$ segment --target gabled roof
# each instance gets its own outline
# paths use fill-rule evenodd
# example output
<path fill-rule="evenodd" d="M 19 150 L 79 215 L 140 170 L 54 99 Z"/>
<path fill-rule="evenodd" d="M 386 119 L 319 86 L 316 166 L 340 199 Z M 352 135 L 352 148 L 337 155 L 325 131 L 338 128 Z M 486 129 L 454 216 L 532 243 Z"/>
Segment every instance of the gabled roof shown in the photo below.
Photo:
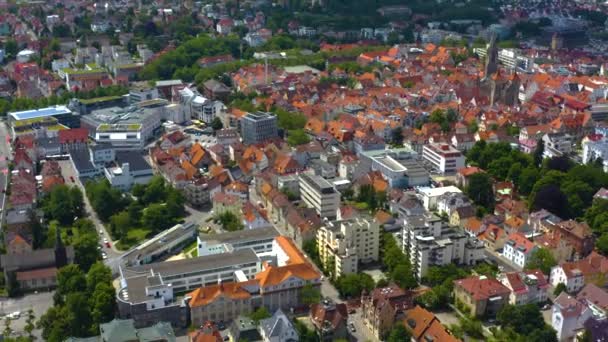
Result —
<path fill-rule="evenodd" d="M 511 291 L 496 279 L 483 276 L 473 276 L 471 277 L 453 281 L 455 286 L 461 288 L 475 300 L 486 300 L 492 297 L 508 295 Z"/>

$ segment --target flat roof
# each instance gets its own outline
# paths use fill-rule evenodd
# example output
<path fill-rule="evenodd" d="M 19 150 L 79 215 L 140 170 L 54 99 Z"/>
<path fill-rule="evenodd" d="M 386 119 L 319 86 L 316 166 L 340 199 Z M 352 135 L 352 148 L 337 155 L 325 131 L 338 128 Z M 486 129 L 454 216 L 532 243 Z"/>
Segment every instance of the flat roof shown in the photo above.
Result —
<path fill-rule="evenodd" d="M 432 197 L 440 196 L 446 193 L 463 193 L 460 189 L 455 186 L 447 186 L 445 187 L 432 188 L 430 187 L 422 187 L 418 189 L 419 192 L 427 196 Z"/>
<path fill-rule="evenodd" d="M 9 112 L 8 114 L 15 120 L 25 120 L 29 119 L 45 117 L 73 113 L 65 106 L 54 106 L 52 107 L 42 108 L 31 110 L 22 111 L 16 112 Z"/>
<path fill-rule="evenodd" d="M 375 159 L 375 160 L 394 172 L 405 172 L 406 168 L 400 163 L 391 157 L 389 156 L 378 156 L 373 158 Z"/>
<path fill-rule="evenodd" d="M 300 179 L 304 180 L 308 184 L 316 190 L 321 193 L 326 194 L 335 192 L 334 186 L 325 179 L 320 176 L 306 174 L 305 173 L 300 174 Z"/>
<path fill-rule="evenodd" d="M 188 259 L 161 262 L 131 267 L 127 267 L 123 270 L 125 278 L 145 274 L 152 270 L 156 273 L 158 273 L 163 277 L 167 277 L 200 271 L 216 269 L 236 265 L 257 262 L 261 261 L 253 250 L 249 248 L 247 249 L 237 250 L 233 252 L 204 256 Z"/>
<path fill-rule="evenodd" d="M 217 234 L 199 234 L 200 240 L 219 244 L 224 243 L 230 243 L 250 241 L 260 240 L 278 237 L 279 235 L 278 231 L 273 227 L 265 227 L 267 228 L 250 229 L 232 232 L 228 232 Z"/>

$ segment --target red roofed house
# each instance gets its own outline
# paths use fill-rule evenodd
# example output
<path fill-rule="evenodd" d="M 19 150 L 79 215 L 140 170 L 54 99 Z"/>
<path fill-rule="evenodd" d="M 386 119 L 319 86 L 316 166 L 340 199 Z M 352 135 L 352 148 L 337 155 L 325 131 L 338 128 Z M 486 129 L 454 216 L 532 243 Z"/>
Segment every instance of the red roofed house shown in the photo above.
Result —
<path fill-rule="evenodd" d="M 469 177 L 476 173 L 483 172 L 483 170 L 479 168 L 474 166 L 469 166 L 471 167 L 466 167 L 458 169 L 456 177 L 457 181 L 457 185 L 462 188 L 467 188 L 468 184 Z"/>
<path fill-rule="evenodd" d="M 549 287 L 548 279 L 545 276 L 539 269 L 535 270 L 529 270 L 521 272 L 513 272 L 501 274 L 498 276 L 498 280 L 504 285 L 512 291 L 509 297 L 509 304 L 514 305 L 523 305 L 533 303 L 544 303 L 547 299 L 547 291 Z"/>
<path fill-rule="evenodd" d="M 550 276 L 550 282 L 554 287 L 561 282 L 566 285 L 568 292 L 575 292 L 583 288 L 584 284 L 592 283 L 601 287 L 608 285 L 608 258 L 598 254 L 594 251 L 584 259 L 574 262 L 567 262 L 552 268 Z"/>
<path fill-rule="evenodd" d="M 511 290 L 494 278 L 489 278 L 485 276 L 474 276 L 454 281 L 454 295 L 455 299 L 470 309 L 470 314 L 474 317 L 495 315 L 502 307 L 508 303 L 509 297 Z"/>
<path fill-rule="evenodd" d="M 521 269 L 523 269 L 529 260 L 532 254 L 538 247 L 532 242 L 526 238 L 523 234 L 518 232 L 514 232 L 508 236 L 503 248 L 502 256 L 511 262 L 515 266 Z"/>
<path fill-rule="evenodd" d="M 362 293 L 361 299 L 362 317 L 365 324 L 377 338 L 381 339 L 387 334 L 394 325 L 397 314 L 402 313 L 413 307 L 412 294 L 398 287 L 393 285 L 388 287 L 375 289 L 370 294 Z"/>
<path fill-rule="evenodd" d="M 348 335 L 347 326 L 348 313 L 346 304 L 342 303 L 338 304 L 325 299 L 320 303 L 312 304 L 310 310 L 310 315 L 311 321 L 322 341 L 333 341 L 339 339 L 346 339 Z"/>

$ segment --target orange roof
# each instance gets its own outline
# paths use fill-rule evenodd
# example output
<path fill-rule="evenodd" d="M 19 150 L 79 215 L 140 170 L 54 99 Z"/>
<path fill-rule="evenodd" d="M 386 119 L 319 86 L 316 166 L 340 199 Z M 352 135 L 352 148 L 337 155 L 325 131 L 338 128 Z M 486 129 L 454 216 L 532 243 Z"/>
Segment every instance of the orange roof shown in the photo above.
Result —
<path fill-rule="evenodd" d="M 268 266 L 266 269 L 256 275 L 255 279 L 259 281 L 260 286 L 264 287 L 278 285 L 290 278 L 295 277 L 304 280 L 314 280 L 320 278 L 320 274 L 308 263 L 301 263 L 299 264 L 290 264 L 285 266 L 277 267 Z"/>
<path fill-rule="evenodd" d="M 189 162 L 185 160 L 181 163 L 181 167 L 185 170 L 187 179 L 192 179 L 197 172 L 197 169 Z"/>
<path fill-rule="evenodd" d="M 387 190 L 388 188 L 388 182 L 387 182 L 383 179 L 377 178 L 375 178 L 372 185 L 375 191 L 379 192 L 383 192 Z"/>
<path fill-rule="evenodd" d="M 251 295 L 248 291 L 244 290 L 242 286 L 250 282 L 242 282 L 238 283 L 230 282 L 220 284 L 202 287 L 193 291 L 188 295 L 192 298 L 189 303 L 190 307 L 204 306 L 214 301 L 222 296 L 227 297 L 233 300 L 238 299 L 246 299 L 251 297 Z"/>
<path fill-rule="evenodd" d="M 391 214 L 387 212 L 382 210 L 378 210 L 374 216 L 376 220 L 377 221 L 381 224 L 383 224 L 390 220 L 392 217 L 392 215 Z"/>
<path fill-rule="evenodd" d="M 307 262 L 304 256 L 300 251 L 295 245 L 292 240 L 283 236 L 279 236 L 274 239 L 279 245 L 284 252 L 288 255 L 289 259 L 287 263 L 290 264 L 294 264 L 307 263 Z"/>
<path fill-rule="evenodd" d="M 407 329 L 411 331 L 415 340 L 420 341 L 431 341 L 454 342 L 460 341 L 458 338 L 454 337 L 438 319 L 434 314 L 419 306 L 417 306 L 413 309 L 405 311 L 405 316 L 403 323 Z"/>

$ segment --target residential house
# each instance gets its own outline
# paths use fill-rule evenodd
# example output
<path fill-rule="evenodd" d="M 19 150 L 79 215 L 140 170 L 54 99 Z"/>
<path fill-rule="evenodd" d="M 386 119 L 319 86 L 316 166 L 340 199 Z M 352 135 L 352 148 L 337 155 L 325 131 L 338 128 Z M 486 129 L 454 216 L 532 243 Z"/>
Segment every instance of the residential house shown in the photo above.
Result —
<path fill-rule="evenodd" d="M 514 305 L 523 305 L 532 303 L 541 304 L 547 301 L 549 285 L 548 280 L 544 274 L 539 270 L 525 270 L 527 271 L 504 273 L 498 275 L 498 280 L 511 291 L 509 298 L 509 304 Z"/>
<path fill-rule="evenodd" d="M 402 289 L 395 285 L 375 289 L 369 294 L 364 291 L 361 296 L 361 315 L 365 325 L 377 339 L 384 339 L 395 324 L 395 320 L 398 314 L 402 314 L 413 306 L 413 295 L 407 291 Z"/>
<path fill-rule="evenodd" d="M 347 328 L 348 316 L 348 312 L 347 305 L 343 303 L 335 303 L 329 299 L 324 299 L 319 303 L 312 304 L 310 308 L 310 319 L 321 341 L 328 342 L 334 341 L 340 339 L 346 339 L 348 336 Z"/>
<path fill-rule="evenodd" d="M 278 309 L 270 318 L 264 319 L 259 322 L 259 332 L 264 342 L 296 342 L 300 339 L 298 333 L 295 327 L 288 317 L 284 314 L 282 310 Z"/>
<path fill-rule="evenodd" d="M 479 168 L 474 166 L 469 166 L 471 167 L 465 167 L 458 169 L 456 176 L 456 178 L 457 184 L 460 188 L 465 189 L 468 187 L 468 183 L 469 177 L 476 173 L 484 171 Z"/>
<path fill-rule="evenodd" d="M 460 342 L 461 340 L 454 336 L 440 321 L 433 313 L 417 305 L 415 308 L 405 311 L 403 320 L 402 321 L 404 326 L 410 331 L 413 340 L 417 342 L 437 341 L 446 342 Z"/>
<path fill-rule="evenodd" d="M 585 321 L 592 317 L 593 313 L 592 309 L 574 297 L 563 291 L 553 302 L 551 324 L 557 333 L 557 338 L 561 341 L 570 341 L 576 336 L 577 332 L 581 330 Z"/>
<path fill-rule="evenodd" d="M 509 298 L 511 291 L 499 281 L 494 278 L 483 276 L 473 276 L 454 281 L 454 296 L 457 301 L 469 308 L 470 314 L 474 317 L 489 316 L 493 316 L 504 306 L 508 304 Z"/>
<path fill-rule="evenodd" d="M 555 266 L 551 269 L 550 280 L 552 286 L 555 287 L 560 283 L 564 283 L 569 293 L 574 293 L 583 288 L 585 284 L 592 283 L 603 288 L 608 285 L 608 258 L 605 257 L 595 252 L 593 252 L 585 258 L 574 262 L 568 262 Z"/>
<path fill-rule="evenodd" d="M 496 225 L 490 224 L 476 237 L 483 243 L 485 248 L 491 251 L 495 251 L 503 249 L 504 245 L 507 240 L 508 235 L 503 229 Z"/>

